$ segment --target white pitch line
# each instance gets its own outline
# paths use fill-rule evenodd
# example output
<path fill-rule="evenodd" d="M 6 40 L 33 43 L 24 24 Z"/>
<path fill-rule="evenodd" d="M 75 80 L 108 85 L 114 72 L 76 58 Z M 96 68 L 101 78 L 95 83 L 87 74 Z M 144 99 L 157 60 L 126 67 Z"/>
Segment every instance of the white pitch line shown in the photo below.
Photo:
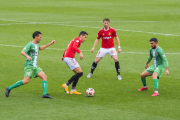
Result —
<path fill-rule="evenodd" d="M 100 29 L 103 27 L 95 27 L 85 26 L 71 25 L 62 24 L 63 23 L 67 23 L 65 22 L 32 22 L 22 21 L 21 20 L 22 23 L 14 23 L 0 24 L 1 25 L 6 25 L 21 24 L 46 24 L 55 25 L 68 26 L 81 27 L 92 28 L 96 28 Z M 115 30 L 123 31 L 132 32 L 145 33 L 158 35 L 169 36 L 180 36 L 180 35 L 170 34 L 161 33 L 149 32 L 142 31 L 128 30 L 121 29 L 117 29 Z M 15 21 L 17 20 L 10 20 L 8 21 L 13 21 L 20 22 L 20 21 Z M 4 19 L 0 19 L 1 20 L 6 20 Z M 58 23 L 62 23 L 61 24 L 60 24 Z M 88 22 L 90 22 L 89 20 Z M 95 22 L 94 20 L 93 22 Z M 25 23 L 26 22 L 28 23 Z"/>
<path fill-rule="evenodd" d="M 120 52 L 123 53 L 136 54 L 148 54 L 150 53 L 137 52 Z M 11 47 L 25 47 L 23 46 L 9 45 L 0 44 L 0 46 Z M 66 49 L 53 48 L 47 48 L 45 49 L 56 50 L 63 50 L 64 51 Z M 176 55 L 174 54 L 179 55 L 180 55 L 180 53 L 166 53 L 164 54 Z M 92 50 L 80 50 L 83 51 L 89 51 L 90 52 Z M 93 52 L 97 52 L 99 51 L 95 51 Z"/>

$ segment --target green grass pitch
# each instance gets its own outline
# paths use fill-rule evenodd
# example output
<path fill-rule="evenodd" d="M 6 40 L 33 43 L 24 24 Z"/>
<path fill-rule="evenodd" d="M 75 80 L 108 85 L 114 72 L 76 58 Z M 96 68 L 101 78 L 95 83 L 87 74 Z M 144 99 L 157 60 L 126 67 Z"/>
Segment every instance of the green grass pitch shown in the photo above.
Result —
<path fill-rule="evenodd" d="M 176 120 L 180 119 L 180 109 L 179 105 L 180 101 L 180 80 L 179 82 L 180 51 L 179 47 L 180 43 L 180 1 L 178 0 L 95 0 L 30 0 L 1 0 L 0 3 L 0 119 L 3 120 L 140 120 L 144 119 L 151 120 Z M 48 78 L 48 93 L 55 99 L 42 99 L 42 86 L 40 78 L 32 79 L 28 84 L 12 90 L 9 98 L 4 97 L 5 87 L 13 84 L 17 81 L 23 79 L 23 75 L 25 58 L 20 53 L 23 48 L 28 42 L 32 40 L 32 33 L 37 30 L 41 31 L 43 35 L 40 45 L 44 45 L 54 39 L 56 40 L 56 44 L 45 50 L 39 52 L 38 64 L 44 71 Z M 90 71 L 91 66 L 100 47 L 101 39 L 95 50 L 94 54 L 90 52 L 96 38 L 99 29 L 103 27 L 102 20 L 106 17 L 110 18 L 111 22 L 110 26 L 116 29 L 118 35 L 121 43 L 122 53 L 118 54 L 118 58 L 120 62 L 122 81 L 117 81 L 115 66 L 113 61 L 108 54 L 100 61 L 91 79 L 86 77 Z M 147 82 L 149 90 L 141 92 L 137 92 L 142 85 L 140 78 L 140 74 L 145 70 L 145 64 L 148 58 L 148 53 L 150 48 L 149 39 L 153 37 L 158 38 L 160 47 L 162 47 L 169 62 L 169 76 L 163 75 L 159 81 L 159 91 L 160 95 L 157 97 L 152 97 L 154 89 L 152 77 L 147 77 Z M 81 45 L 80 50 L 82 50 L 84 57 L 82 61 L 76 53 L 76 59 L 79 63 L 82 69 L 84 74 L 80 79 L 77 85 L 77 91 L 82 92 L 82 95 L 67 95 L 61 87 L 74 73 L 69 69 L 65 63 L 60 60 L 65 49 L 70 41 L 77 36 L 81 30 L 87 31 L 89 35 L 86 41 Z M 87 97 L 85 93 L 87 88 L 94 88 L 96 92 L 94 97 Z M 152 59 L 150 65 L 154 64 Z M 117 45 L 115 41 L 116 49 Z"/>

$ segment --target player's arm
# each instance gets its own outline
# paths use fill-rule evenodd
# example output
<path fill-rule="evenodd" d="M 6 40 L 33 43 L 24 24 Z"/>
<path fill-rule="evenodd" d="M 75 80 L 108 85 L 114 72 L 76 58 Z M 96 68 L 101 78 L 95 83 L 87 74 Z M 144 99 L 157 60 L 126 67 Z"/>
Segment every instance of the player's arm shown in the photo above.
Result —
<path fill-rule="evenodd" d="M 121 52 L 120 41 L 118 37 L 119 36 L 115 37 L 118 47 L 118 53 L 120 53 Z"/>
<path fill-rule="evenodd" d="M 24 56 L 30 61 L 33 59 L 27 55 L 25 51 L 21 51 L 21 54 Z"/>
<path fill-rule="evenodd" d="M 77 46 L 81 43 L 79 42 L 81 41 L 77 40 L 73 43 L 73 46 L 72 46 L 74 50 L 78 53 L 81 60 L 83 59 L 83 55 L 81 51 L 79 50 Z"/>
<path fill-rule="evenodd" d="M 150 55 L 147 62 L 146 61 L 145 69 L 149 68 L 148 67 L 148 65 L 152 59 L 151 49 L 150 51 Z"/>
<path fill-rule="evenodd" d="M 162 58 L 163 62 L 163 64 L 164 64 L 166 68 L 165 72 L 168 76 L 169 75 L 168 66 L 168 61 L 163 51 L 162 51 L 159 53 L 161 58 Z"/>
<path fill-rule="evenodd" d="M 91 52 L 93 52 L 95 48 L 99 41 L 99 39 L 96 39 L 94 43 L 93 48 L 92 47 Z"/>
<path fill-rule="evenodd" d="M 41 46 L 39 50 L 42 50 L 53 44 L 55 44 L 55 40 L 52 41 L 52 42 L 45 45 Z"/>
<path fill-rule="evenodd" d="M 28 51 L 30 50 L 31 46 L 30 44 L 27 44 L 23 49 L 21 52 L 22 55 L 24 56 L 30 61 L 33 59 L 27 55 Z"/>

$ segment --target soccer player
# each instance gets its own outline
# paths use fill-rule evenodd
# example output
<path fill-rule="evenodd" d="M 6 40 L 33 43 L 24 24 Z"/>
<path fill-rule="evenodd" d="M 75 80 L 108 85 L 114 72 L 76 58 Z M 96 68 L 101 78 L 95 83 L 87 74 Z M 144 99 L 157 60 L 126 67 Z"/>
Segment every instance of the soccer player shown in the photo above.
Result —
<path fill-rule="evenodd" d="M 154 94 L 151 96 L 157 96 L 159 95 L 158 90 L 158 79 L 160 78 L 164 71 L 165 71 L 166 74 L 169 75 L 168 66 L 168 62 L 166 57 L 162 48 L 158 46 L 158 40 L 156 38 L 152 38 L 148 41 L 150 41 L 151 48 L 150 51 L 150 55 L 147 62 L 146 61 L 145 69 L 146 69 L 141 75 L 141 80 L 143 84 L 143 87 L 138 90 L 139 91 L 147 90 L 148 88 L 146 82 L 146 77 L 148 76 L 152 76 L 155 90 Z M 153 65 L 148 68 L 148 65 L 152 59 L 153 57 L 154 59 L 154 65 Z"/>
<path fill-rule="evenodd" d="M 38 43 L 42 40 L 42 36 L 41 32 L 37 31 L 35 31 L 32 36 L 33 36 L 33 40 L 28 43 L 21 52 L 22 55 L 26 57 L 26 59 L 24 67 L 24 79 L 22 80 L 17 81 L 16 83 L 8 87 L 6 87 L 6 91 L 5 93 L 6 97 L 9 97 L 9 94 L 12 89 L 23 85 L 28 83 L 31 78 L 34 77 L 34 78 L 39 77 L 42 79 L 42 83 L 43 93 L 42 98 L 54 98 L 48 95 L 50 94 L 47 94 L 47 88 L 48 86 L 47 81 L 47 77 L 43 71 L 38 65 L 37 67 L 37 62 L 38 54 L 39 50 L 42 50 L 53 44 L 55 44 L 55 40 L 54 39 L 51 43 L 41 46 Z"/>
<path fill-rule="evenodd" d="M 77 37 L 72 40 L 71 40 L 66 49 L 64 52 L 62 59 L 67 65 L 75 74 L 76 75 L 74 75 L 64 84 L 62 84 L 62 89 L 63 87 L 65 91 L 68 95 L 69 94 L 68 87 L 73 81 L 71 92 L 70 90 L 70 94 L 82 94 L 79 92 L 77 92 L 75 88 L 77 83 L 79 79 L 83 74 L 83 73 L 80 66 L 76 60 L 75 59 L 75 54 L 76 52 L 79 53 L 79 56 L 81 60 L 83 59 L 83 55 L 81 51 L 78 49 L 81 45 L 81 43 L 85 41 L 87 38 L 88 33 L 84 32 L 86 31 L 81 31 L 79 35 L 79 37 Z"/>
<path fill-rule="evenodd" d="M 93 48 L 92 47 L 91 52 L 93 52 L 95 48 L 98 43 L 100 38 L 102 38 L 102 42 L 101 47 L 99 51 L 96 56 L 96 58 L 94 62 L 93 61 L 91 71 L 87 76 L 87 78 L 90 78 L 92 76 L 93 72 L 97 66 L 98 62 L 108 53 L 113 59 L 115 63 L 115 66 L 117 73 L 118 80 L 122 80 L 121 76 L 120 75 L 120 65 L 118 59 L 117 53 L 114 45 L 114 37 L 115 37 L 118 47 L 118 53 L 122 52 L 121 51 L 120 42 L 116 32 L 116 30 L 111 27 L 109 27 L 110 23 L 110 20 L 108 18 L 104 18 L 103 22 L 104 28 L 100 29 L 98 33 L 97 38 L 94 43 Z"/>

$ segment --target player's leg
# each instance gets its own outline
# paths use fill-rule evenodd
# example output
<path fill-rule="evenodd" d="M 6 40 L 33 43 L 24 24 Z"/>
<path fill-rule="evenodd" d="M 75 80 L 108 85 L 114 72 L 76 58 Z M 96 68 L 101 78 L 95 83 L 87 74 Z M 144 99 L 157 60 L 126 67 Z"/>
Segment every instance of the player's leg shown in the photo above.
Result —
<path fill-rule="evenodd" d="M 90 78 L 92 75 L 94 71 L 97 66 L 98 62 L 107 54 L 107 50 L 103 48 L 100 48 L 100 49 L 97 54 L 96 57 L 95 61 L 92 63 L 91 71 L 87 76 L 87 78 Z"/>
<path fill-rule="evenodd" d="M 121 76 L 120 75 L 120 66 L 117 55 L 113 55 L 110 57 L 112 57 L 115 63 L 116 73 L 117 71 L 118 80 L 122 80 Z"/>
<path fill-rule="evenodd" d="M 122 80 L 121 76 L 120 75 L 120 65 L 118 59 L 117 53 L 115 48 L 110 48 L 108 52 L 113 59 L 115 63 L 115 66 L 117 74 L 118 80 Z"/>
<path fill-rule="evenodd" d="M 159 67 L 156 67 L 152 76 L 155 90 L 154 94 L 151 96 L 158 96 L 159 95 L 158 90 L 159 80 L 158 80 L 161 76 L 163 73 L 165 69 L 165 68 L 161 66 L 157 66 Z"/>
<path fill-rule="evenodd" d="M 95 61 L 92 63 L 91 71 L 87 76 L 87 78 L 90 78 L 92 75 L 94 71 L 97 66 L 98 62 L 103 58 L 100 57 L 96 57 Z"/>
<path fill-rule="evenodd" d="M 151 96 L 158 96 L 159 95 L 158 90 L 158 73 L 154 72 L 152 76 L 155 90 L 154 94 Z"/>
<path fill-rule="evenodd" d="M 16 88 L 23 85 L 28 83 L 30 79 L 30 77 L 24 77 L 24 79 L 22 80 L 17 81 L 17 82 L 12 85 L 8 87 L 6 87 L 6 94 L 5 92 L 6 96 L 6 97 L 10 97 L 9 96 L 10 91 L 14 88 Z"/>
<path fill-rule="evenodd" d="M 77 93 L 76 89 L 75 89 L 80 77 L 84 74 L 83 73 L 81 69 L 81 67 L 80 67 L 73 69 L 74 74 L 75 72 L 74 78 L 73 85 L 72 83 L 72 88 L 70 92 L 70 94 L 82 94 L 78 92 Z"/>
<path fill-rule="evenodd" d="M 9 96 L 10 91 L 14 88 L 16 88 L 23 85 L 28 83 L 34 72 L 32 68 L 33 67 L 27 67 L 25 68 L 24 69 L 24 79 L 22 80 L 17 81 L 17 82 L 12 85 L 8 87 L 6 87 L 6 93 L 5 91 L 6 97 L 10 97 Z"/>
<path fill-rule="evenodd" d="M 147 90 L 148 89 L 146 81 L 146 77 L 151 76 L 153 74 L 146 70 L 140 75 L 143 86 L 143 87 L 138 90 L 139 91 Z"/>
<path fill-rule="evenodd" d="M 47 81 L 47 77 L 44 72 L 43 72 L 41 68 L 37 67 L 36 71 L 37 75 L 33 77 L 37 77 L 36 76 L 41 78 L 42 80 L 42 84 L 43 94 L 42 98 L 54 98 L 48 95 L 50 94 L 47 94 L 47 90 L 48 86 Z"/>
<path fill-rule="evenodd" d="M 81 72 L 82 74 L 82 71 L 78 63 L 74 58 L 64 58 L 64 61 L 68 66 L 75 74 L 76 75 L 74 75 L 64 84 L 62 84 L 62 89 L 63 87 L 65 91 L 68 95 L 69 94 L 68 87 L 70 84 L 78 79 L 79 74 L 76 74 L 76 73 L 80 72 L 79 73 Z M 80 68 L 80 69 L 76 69 L 76 68 Z"/>

